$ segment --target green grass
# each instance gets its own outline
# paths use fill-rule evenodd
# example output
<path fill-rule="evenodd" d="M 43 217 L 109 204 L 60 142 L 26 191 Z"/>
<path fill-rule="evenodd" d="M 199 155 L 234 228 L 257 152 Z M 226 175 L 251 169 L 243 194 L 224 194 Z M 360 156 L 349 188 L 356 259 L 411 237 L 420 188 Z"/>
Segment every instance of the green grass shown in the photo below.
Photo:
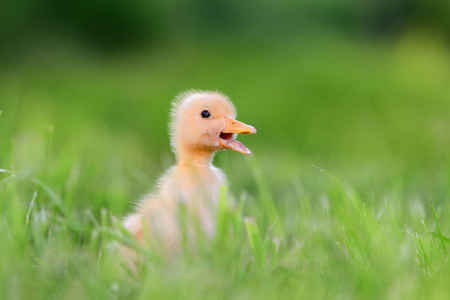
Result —
<path fill-rule="evenodd" d="M 449 167 L 450 127 L 450 53 L 439 41 L 417 34 L 389 44 L 380 44 L 330 38 L 274 43 L 240 41 L 227 45 L 212 40 L 206 49 L 194 43 L 176 47 L 170 45 L 136 56 L 103 58 L 85 54 L 39 56 L 0 72 L 0 294 L 0 299 L 108 299 L 112 298 L 171 299 L 424 299 L 448 299 L 450 274 L 448 262 L 450 197 Z M 184 255 L 176 265 L 165 265 L 144 248 L 146 260 L 138 277 L 126 272 L 107 246 L 114 242 L 132 242 L 114 231 L 114 221 L 126 215 L 140 196 L 150 190 L 160 174 L 174 162 L 170 149 L 166 126 L 170 101 L 177 93 L 188 88 L 217 89 L 229 95 L 237 107 L 239 119 L 258 128 L 257 135 L 239 137 L 255 154 L 247 157 L 229 151 L 218 154 L 214 162 L 228 174 L 231 194 L 221 199 L 216 240 L 199 242 L 197 252 Z"/>

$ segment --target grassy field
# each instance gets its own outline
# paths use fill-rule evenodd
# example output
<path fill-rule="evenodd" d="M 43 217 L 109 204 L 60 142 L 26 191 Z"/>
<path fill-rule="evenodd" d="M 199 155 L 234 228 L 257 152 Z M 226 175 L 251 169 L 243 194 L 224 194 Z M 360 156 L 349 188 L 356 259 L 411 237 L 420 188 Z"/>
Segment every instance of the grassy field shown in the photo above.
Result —
<path fill-rule="evenodd" d="M 449 299 L 450 183 L 450 53 L 438 39 L 416 34 L 388 44 L 330 38 L 285 42 L 236 41 L 228 45 L 215 41 L 174 46 L 170 45 L 132 56 L 102 57 L 80 51 L 45 52 L 0 70 L 0 299 L 7 299 L 321 299 Z M 126 272 L 106 246 L 115 241 L 128 242 L 114 231 L 114 222 L 132 210 L 133 202 L 151 189 L 159 175 L 174 162 L 166 129 L 170 102 L 177 93 L 190 88 L 219 90 L 229 95 L 237 107 L 238 119 L 258 128 L 257 135 L 239 137 L 254 153 L 249 158 L 229 151 L 217 154 L 215 162 L 228 176 L 231 195 L 223 198 L 219 218 L 217 238 L 210 243 L 200 243 L 198 253 L 187 254 L 176 264 L 167 266 L 144 250 L 148 263 L 143 266 L 139 277 Z"/>

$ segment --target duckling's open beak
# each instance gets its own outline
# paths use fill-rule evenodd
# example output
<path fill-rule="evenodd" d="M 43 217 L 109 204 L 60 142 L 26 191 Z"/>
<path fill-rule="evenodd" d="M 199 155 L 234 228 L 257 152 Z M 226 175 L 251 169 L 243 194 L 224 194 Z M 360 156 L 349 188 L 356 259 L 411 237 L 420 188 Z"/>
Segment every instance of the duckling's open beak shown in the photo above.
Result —
<path fill-rule="evenodd" d="M 224 130 L 220 133 L 219 143 L 222 147 L 236 151 L 243 154 L 251 154 L 251 151 L 242 144 L 234 139 L 235 135 L 239 133 L 246 134 L 254 134 L 258 131 L 254 127 L 243 123 L 233 119 L 226 118 L 226 126 Z"/>

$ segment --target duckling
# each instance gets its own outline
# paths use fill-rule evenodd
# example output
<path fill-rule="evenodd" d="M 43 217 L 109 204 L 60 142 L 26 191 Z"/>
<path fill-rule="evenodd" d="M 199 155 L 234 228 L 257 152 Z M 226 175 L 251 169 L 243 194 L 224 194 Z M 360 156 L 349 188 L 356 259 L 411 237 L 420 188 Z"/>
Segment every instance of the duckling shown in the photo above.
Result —
<path fill-rule="evenodd" d="M 140 244 L 150 240 L 150 246 L 157 249 L 165 258 L 170 258 L 181 250 L 181 224 L 188 228 L 188 240 L 192 239 L 194 227 L 199 228 L 207 237 L 212 238 L 215 233 L 215 223 L 220 187 L 227 184 L 225 176 L 219 168 L 213 166 L 212 162 L 214 155 L 217 151 L 229 149 L 244 154 L 251 154 L 250 150 L 236 140 L 237 133 L 252 134 L 256 133 L 256 129 L 252 126 L 243 123 L 236 120 L 236 110 L 229 98 L 219 92 L 205 91 L 188 91 L 178 95 L 172 104 L 170 127 L 169 125 L 171 147 L 176 157 L 176 164 L 168 170 L 159 180 L 155 194 L 144 197 L 135 211 L 124 220 L 123 225 Z M 121 253 L 129 262 L 136 262 L 137 257 L 135 252 L 123 246 Z M 185 210 L 189 224 L 179 219 L 181 206 Z"/>

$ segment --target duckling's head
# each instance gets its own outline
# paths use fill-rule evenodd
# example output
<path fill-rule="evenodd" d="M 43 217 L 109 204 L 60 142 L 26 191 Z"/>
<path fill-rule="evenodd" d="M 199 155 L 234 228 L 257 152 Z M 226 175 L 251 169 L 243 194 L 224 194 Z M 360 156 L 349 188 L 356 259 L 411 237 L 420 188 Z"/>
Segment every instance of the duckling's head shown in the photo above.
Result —
<path fill-rule="evenodd" d="M 172 111 L 171 115 L 172 119 L 170 129 L 172 149 L 179 159 L 184 154 L 196 155 L 211 154 L 219 150 L 230 149 L 245 154 L 252 153 L 243 144 L 235 140 L 237 133 L 251 134 L 256 133 L 256 129 L 252 126 L 236 121 L 236 111 L 234 106 L 226 96 L 218 92 L 202 91 L 188 91 L 179 95 L 173 103 Z"/>

